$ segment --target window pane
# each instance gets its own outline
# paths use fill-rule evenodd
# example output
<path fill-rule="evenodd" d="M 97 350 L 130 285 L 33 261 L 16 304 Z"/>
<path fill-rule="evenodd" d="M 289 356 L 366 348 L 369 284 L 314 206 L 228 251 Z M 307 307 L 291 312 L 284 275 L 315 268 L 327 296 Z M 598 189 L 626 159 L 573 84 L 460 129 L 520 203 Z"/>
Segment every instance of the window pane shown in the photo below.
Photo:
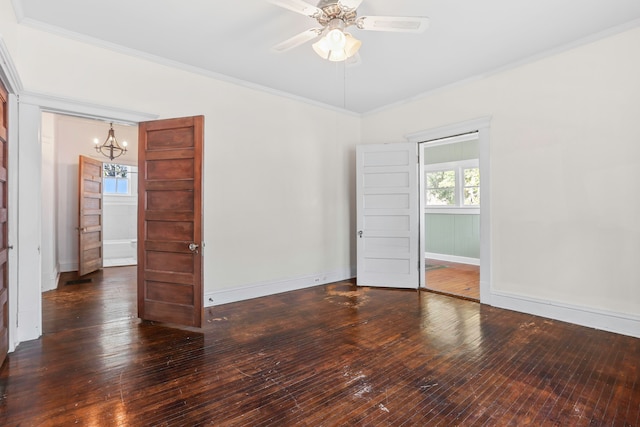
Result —
<path fill-rule="evenodd" d="M 116 191 L 116 178 L 110 177 L 105 177 L 103 181 L 104 189 L 104 193 L 115 193 Z"/>
<path fill-rule="evenodd" d="M 464 189 L 464 206 L 478 206 L 480 203 L 480 187 L 468 187 Z"/>
<path fill-rule="evenodd" d="M 455 205 L 455 193 L 456 175 L 454 170 L 445 170 L 426 173 L 427 192 L 426 203 L 431 206 L 448 206 Z"/>
<path fill-rule="evenodd" d="M 126 165 L 114 164 L 104 163 L 103 166 L 104 177 L 110 177 L 127 178 L 128 171 L 130 167 Z"/>
<path fill-rule="evenodd" d="M 119 178 L 127 178 L 128 166 L 124 165 L 113 165 L 115 166 L 116 176 Z"/>
<path fill-rule="evenodd" d="M 427 183 L 427 188 L 455 188 L 455 170 L 444 170 L 446 171 L 430 172 L 426 173 Z"/>
<path fill-rule="evenodd" d="M 438 206 L 445 206 L 454 205 L 455 188 L 439 188 L 437 189 L 427 189 L 427 205 Z"/>
<path fill-rule="evenodd" d="M 128 194 L 129 192 L 129 183 L 128 179 L 117 179 L 117 187 L 116 192 L 119 194 Z"/>
<path fill-rule="evenodd" d="M 115 165 L 106 163 L 103 163 L 103 167 L 104 177 L 115 177 Z"/>
<path fill-rule="evenodd" d="M 464 185 L 467 186 L 479 186 L 480 184 L 480 179 L 479 168 L 471 168 L 467 169 L 464 169 Z"/>

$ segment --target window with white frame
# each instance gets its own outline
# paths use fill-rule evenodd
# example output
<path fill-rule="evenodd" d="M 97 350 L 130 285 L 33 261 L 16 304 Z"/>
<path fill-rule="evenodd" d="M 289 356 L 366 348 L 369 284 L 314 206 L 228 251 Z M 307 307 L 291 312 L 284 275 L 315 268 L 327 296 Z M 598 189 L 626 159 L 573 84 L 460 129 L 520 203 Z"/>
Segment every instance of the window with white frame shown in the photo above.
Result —
<path fill-rule="evenodd" d="M 479 163 L 477 159 L 425 165 L 425 201 L 426 209 L 458 208 L 462 209 L 467 208 L 479 208 L 480 204 L 480 184 Z"/>
<path fill-rule="evenodd" d="M 106 195 L 131 195 L 130 176 L 130 167 L 126 165 L 103 163 L 103 193 Z"/>

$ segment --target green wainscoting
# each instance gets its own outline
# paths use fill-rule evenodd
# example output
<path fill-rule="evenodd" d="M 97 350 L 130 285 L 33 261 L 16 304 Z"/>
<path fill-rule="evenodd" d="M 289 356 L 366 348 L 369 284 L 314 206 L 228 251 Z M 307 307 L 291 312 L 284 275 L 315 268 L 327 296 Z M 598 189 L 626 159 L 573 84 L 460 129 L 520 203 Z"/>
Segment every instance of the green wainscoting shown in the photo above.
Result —
<path fill-rule="evenodd" d="M 441 214 L 425 213 L 426 248 L 426 252 L 472 258 L 480 258 L 480 214 Z"/>

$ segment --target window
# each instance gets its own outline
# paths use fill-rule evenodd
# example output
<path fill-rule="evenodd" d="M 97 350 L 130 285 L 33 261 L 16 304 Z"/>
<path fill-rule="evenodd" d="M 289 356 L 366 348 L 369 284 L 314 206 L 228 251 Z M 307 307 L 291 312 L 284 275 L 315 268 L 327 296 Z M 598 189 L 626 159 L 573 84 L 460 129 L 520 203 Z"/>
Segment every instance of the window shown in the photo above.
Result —
<path fill-rule="evenodd" d="M 478 166 L 473 168 L 464 168 L 463 171 L 464 180 L 463 195 L 463 206 L 479 206 L 480 202 L 480 179 L 479 170 Z"/>
<path fill-rule="evenodd" d="M 448 206 L 455 205 L 455 180 L 456 182 L 455 170 L 444 170 L 442 171 L 426 172 L 427 184 L 427 205 L 432 206 Z"/>
<path fill-rule="evenodd" d="M 130 170 L 129 166 L 124 165 L 103 163 L 103 193 L 113 195 L 130 195 L 130 182 L 129 178 L 130 174 Z"/>
<path fill-rule="evenodd" d="M 426 190 L 426 206 L 428 209 L 457 208 L 479 208 L 480 202 L 480 178 L 478 160 L 469 160 L 465 161 L 453 162 L 427 165 L 425 174 Z"/>

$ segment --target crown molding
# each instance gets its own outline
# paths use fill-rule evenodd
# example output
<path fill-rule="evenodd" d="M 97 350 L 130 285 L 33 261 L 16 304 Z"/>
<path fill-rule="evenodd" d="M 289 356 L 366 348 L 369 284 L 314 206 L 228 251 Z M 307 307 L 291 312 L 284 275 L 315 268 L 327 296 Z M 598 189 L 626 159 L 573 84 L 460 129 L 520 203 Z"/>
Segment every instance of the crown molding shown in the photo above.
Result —
<path fill-rule="evenodd" d="M 11 0 L 12 8 L 13 6 L 15 16 L 18 23 L 22 22 L 24 18 L 24 11 L 23 7 L 22 2 L 21 0 Z"/>
<path fill-rule="evenodd" d="M 0 78 L 10 93 L 17 94 L 21 93 L 23 90 L 23 86 L 10 55 L 7 47 L 1 34 L 0 35 Z"/>
<path fill-rule="evenodd" d="M 390 110 L 463 86 L 476 81 L 481 80 L 508 71 L 512 70 L 531 63 L 595 42 L 640 27 L 640 18 L 632 21 L 598 32 L 563 45 L 539 53 L 477 75 L 453 82 L 449 84 L 426 91 L 416 95 L 394 103 L 362 113 L 362 117 L 366 117 Z"/>
<path fill-rule="evenodd" d="M 293 100 L 313 106 L 355 117 L 361 117 L 361 114 L 349 110 L 313 100 L 283 91 L 271 88 L 219 73 L 211 71 L 198 67 L 188 65 L 181 62 L 172 60 L 120 45 L 84 35 L 36 20 L 29 18 L 22 18 L 19 23 L 34 29 L 50 33 L 83 43 L 113 51 L 122 54 L 188 72 L 201 75 L 210 78 L 250 89 Z"/>

